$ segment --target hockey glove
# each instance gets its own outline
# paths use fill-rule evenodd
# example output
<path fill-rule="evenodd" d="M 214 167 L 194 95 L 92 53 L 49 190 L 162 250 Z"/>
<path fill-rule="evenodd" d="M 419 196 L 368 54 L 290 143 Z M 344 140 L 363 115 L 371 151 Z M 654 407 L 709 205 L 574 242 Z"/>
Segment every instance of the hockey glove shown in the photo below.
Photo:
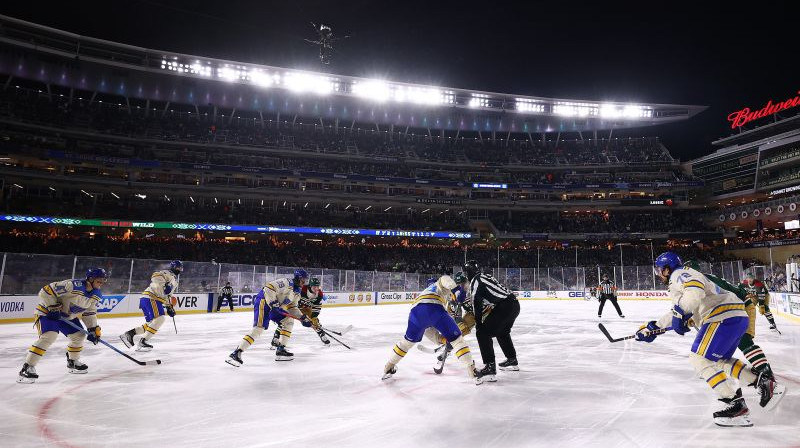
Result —
<path fill-rule="evenodd" d="M 169 317 L 174 317 L 176 314 L 176 312 L 173 306 L 171 305 L 166 305 L 165 308 L 166 312 Z"/>
<path fill-rule="evenodd" d="M 95 345 L 97 345 L 100 339 L 101 335 L 101 327 L 99 326 L 94 326 L 96 327 L 91 327 L 87 329 L 88 333 L 87 337 L 89 341 L 93 343 Z"/>
<path fill-rule="evenodd" d="M 652 331 L 660 329 L 656 324 L 656 321 L 651 321 L 646 324 L 641 326 L 639 330 L 635 334 L 637 341 L 641 341 L 649 343 L 653 342 L 658 335 L 651 334 Z"/>
<path fill-rule="evenodd" d="M 691 330 L 688 324 L 689 319 L 693 316 L 691 315 L 693 314 L 684 312 L 680 306 L 676 305 L 673 308 L 672 327 L 675 332 L 681 335 L 683 335 Z"/>
<path fill-rule="evenodd" d="M 55 320 L 59 320 L 61 317 L 61 311 L 62 305 L 60 304 L 55 304 L 57 305 L 52 305 L 48 307 L 48 310 L 46 316 L 49 319 Z"/>
<path fill-rule="evenodd" d="M 304 327 L 310 327 L 312 326 L 312 322 L 306 315 L 302 315 L 300 319 L 301 322 Z"/>

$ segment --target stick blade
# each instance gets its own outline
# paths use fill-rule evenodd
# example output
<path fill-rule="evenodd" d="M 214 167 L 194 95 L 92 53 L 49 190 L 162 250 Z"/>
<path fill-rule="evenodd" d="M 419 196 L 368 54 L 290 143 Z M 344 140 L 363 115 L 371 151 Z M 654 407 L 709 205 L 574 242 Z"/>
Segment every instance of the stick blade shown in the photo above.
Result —
<path fill-rule="evenodd" d="M 159 359 L 156 360 L 146 361 L 143 363 L 146 365 L 161 365 L 162 363 L 163 362 Z"/>
<path fill-rule="evenodd" d="M 603 324 L 602 323 L 598 323 L 598 327 L 602 333 L 606 336 L 610 343 L 611 342 L 617 342 L 610 334 Z"/>

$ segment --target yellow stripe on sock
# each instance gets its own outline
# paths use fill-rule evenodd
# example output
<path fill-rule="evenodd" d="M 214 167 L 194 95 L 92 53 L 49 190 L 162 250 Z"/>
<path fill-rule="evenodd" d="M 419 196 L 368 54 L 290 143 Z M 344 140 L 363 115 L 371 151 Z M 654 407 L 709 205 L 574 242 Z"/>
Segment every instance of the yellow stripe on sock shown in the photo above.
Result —
<path fill-rule="evenodd" d="M 742 361 L 738 360 L 737 360 L 732 368 L 732 376 L 733 376 L 738 379 L 740 376 L 740 374 L 745 365 Z"/>
<path fill-rule="evenodd" d="M 243 339 L 252 345 L 254 343 L 254 339 L 250 336 L 249 335 L 245 335 Z"/>
<path fill-rule="evenodd" d="M 470 351 L 469 347 L 464 347 L 462 348 L 456 352 L 456 356 L 460 358 L 462 356 L 468 353 L 470 353 Z"/>
<path fill-rule="evenodd" d="M 407 353 L 398 347 L 400 346 L 395 345 L 393 349 L 396 354 L 401 357 L 404 357 L 406 354 Z"/>
<path fill-rule="evenodd" d="M 29 350 L 30 352 L 40 356 L 42 356 L 45 354 L 46 350 L 35 346 L 31 346 Z"/>
<path fill-rule="evenodd" d="M 68 352 L 73 352 L 73 353 L 82 351 L 83 349 L 83 347 L 72 347 L 68 346 L 67 349 Z"/>
<path fill-rule="evenodd" d="M 707 380 L 707 383 L 713 388 L 714 388 L 721 383 L 726 380 L 726 376 L 724 372 L 720 371 Z"/>

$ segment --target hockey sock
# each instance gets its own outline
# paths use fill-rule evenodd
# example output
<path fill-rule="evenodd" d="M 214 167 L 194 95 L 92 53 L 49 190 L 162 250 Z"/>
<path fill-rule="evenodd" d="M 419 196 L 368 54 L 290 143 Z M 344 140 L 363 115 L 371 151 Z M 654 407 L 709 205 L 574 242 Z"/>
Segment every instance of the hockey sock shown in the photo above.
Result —
<path fill-rule="evenodd" d="M 732 377 L 745 384 L 751 385 L 756 383 L 758 376 L 748 369 L 745 363 L 735 358 L 732 358 L 727 360 L 721 360 L 717 362 L 717 366 L 724 367 L 726 372 Z"/>
<path fill-rule="evenodd" d="M 24 362 L 34 367 L 44 355 L 49 347 L 56 340 L 58 333 L 54 331 L 50 332 L 46 332 L 40 335 L 38 340 L 30 347 Z"/>
<path fill-rule="evenodd" d="M 244 336 L 242 341 L 238 347 L 238 349 L 243 351 L 247 349 L 260 337 L 264 330 L 262 327 L 253 327 L 250 333 Z"/>
<path fill-rule="evenodd" d="M 749 364 L 751 364 L 755 370 L 759 371 L 765 368 L 769 368 L 769 363 L 762 349 L 758 345 L 754 343 L 752 338 L 749 334 L 745 334 L 740 341 L 739 348 L 741 350 Z"/>
<path fill-rule="evenodd" d="M 80 358 L 80 354 L 83 349 L 83 343 L 85 339 L 85 335 L 81 332 L 76 332 L 69 335 L 68 337 L 70 340 L 67 347 L 67 352 L 69 360 L 76 360 Z"/>
<path fill-rule="evenodd" d="M 474 362 L 472 358 L 471 353 L 469 348 L 464 341 L 462 336 L 459 336 L 458 338 L 451 342 L 453 348 L 452 350 L 460 362 L 462 362 L 467 368 L 470 375 L 473 369 Z"/>
<path fill-rule="evenodd" d="M 142 327 L 144 331 L 144 338 L 146 342 L 155 335 L 160 327 L 162 326 L 166 318 L 162 315 L 155 318 L 149 322 L 143 325 Z"/>
<path fill-rule="evenodd" d="M 389 364 L 396 365 L 407 353 L 411 349 L 415 343 L 407 340 L 404 338 L 393 347 L 393 351 L 389 359 Z"/>
<path fill-rule="evenodd" d="M 772 311 L 767 310 L 764 314 L 764 315 L 772 327 L 776 327 L 776 326 L 773 315 L 771 312 Z"/>
<path fill-rule="evenodd" d="M 720 398 L 731 398 L 735 396 L 737 387 L 733 383 L 725 372 L 724 365 L 714 362 L 694 353 L 690 353 L 690 361 L 698 375 L 717 393 Z"/>

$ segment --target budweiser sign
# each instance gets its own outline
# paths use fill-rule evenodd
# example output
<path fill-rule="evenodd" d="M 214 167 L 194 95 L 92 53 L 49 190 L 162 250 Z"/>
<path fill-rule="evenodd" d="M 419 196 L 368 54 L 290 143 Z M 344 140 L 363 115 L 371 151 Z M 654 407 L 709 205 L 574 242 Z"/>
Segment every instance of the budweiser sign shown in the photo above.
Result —
<path fill-rule="evenodd" d="M 781 102 L 773 103 L 772 99 L 762 108 L 753 112 L 750 108 L 744 108 L 728 115 L 728 119 L 731 123 L 731 128 L 735 129 L 744 125 L 750 122 L 776 113 L 800 105 L 800 91 L 797 91 L 799 95 Z"/>

